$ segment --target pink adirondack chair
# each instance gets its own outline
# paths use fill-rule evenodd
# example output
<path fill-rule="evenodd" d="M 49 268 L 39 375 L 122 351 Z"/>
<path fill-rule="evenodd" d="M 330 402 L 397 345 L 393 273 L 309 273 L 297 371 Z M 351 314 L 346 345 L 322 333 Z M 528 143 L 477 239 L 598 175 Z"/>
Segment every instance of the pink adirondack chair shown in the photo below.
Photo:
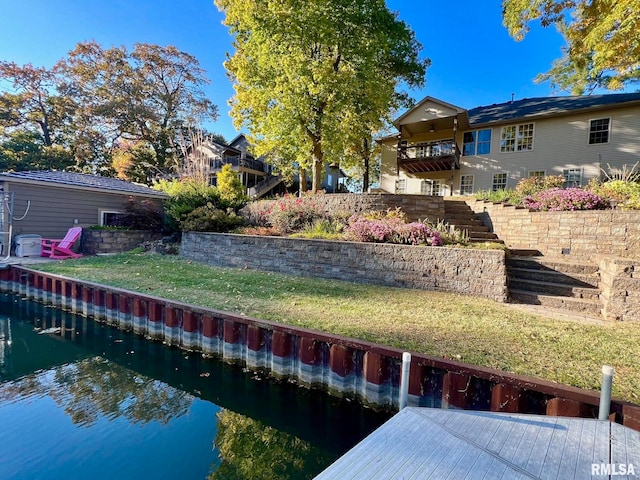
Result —
<path fill-rule="evenodd" d="M 71 248 L 76 241 L 80 238 L 82 231 L 82 227 L 71 227 L 63 239 L 47 239 L 43 238 L 41 242 L 41 256 L 56 259 L 78 258 L 83 255 L 71 251 Z"/>

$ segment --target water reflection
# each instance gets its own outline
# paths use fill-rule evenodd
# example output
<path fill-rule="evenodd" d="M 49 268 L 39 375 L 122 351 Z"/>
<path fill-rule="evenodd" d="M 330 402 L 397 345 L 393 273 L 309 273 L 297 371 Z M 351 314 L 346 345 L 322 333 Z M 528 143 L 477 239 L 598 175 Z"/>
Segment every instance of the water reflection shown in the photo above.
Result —
<path fill-rule="evenodd" d="M 387 419 L 388 415 L 367 411 L 352 403 L 331 398 L 319 392 L 300 389 L 286 382 L 275 383 L 262 376 L 245 372 L 242 368 L 169 347 L 86 319 L 7 295 L 0 295 L 0 323 L 5 341 L 0 372 L 0 478 L 135 478 L 146 476 L 158 478 L 263 479 L 302 479 L 311 478 Z"/>
<path fill-rule="evenodd" d="M 24 377 L 19 380 L 0 385 L 0 401 L 19 401 L 34 396 L 49 396 L 69 415 L 73 423 L 82 426 L 89 426 L 95 423 L 101 415 L 111 419 L 122 417 L 134 424 L 145 424 L 153 420 L 165 426 L 172 418 L 182 416 L 188 412 L 194 397 L 159 381 L 142 376 L 131 370 L 109 362 L 98 356 L 71 364 L 67 364 L 53 369 Z"/>
<path fill-rule="evenodd" d="M 218 422 L 218 432 L 215 442 L 222 462 L 216 471 L 209 476 L 209 480 L 282 480 L 312 478 L 334 460 L 334 456 L 320 450 L 309 443 L 294 436 L 275 429 L 248 417 L 223 409 L 217 414 Z"/>

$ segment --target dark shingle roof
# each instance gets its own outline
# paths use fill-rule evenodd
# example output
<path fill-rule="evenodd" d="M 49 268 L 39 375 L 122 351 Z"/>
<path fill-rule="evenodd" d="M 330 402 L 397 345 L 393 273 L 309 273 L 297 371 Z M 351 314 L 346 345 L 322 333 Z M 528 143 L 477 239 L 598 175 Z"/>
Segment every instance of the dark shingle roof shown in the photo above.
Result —
<path fill-rule="evenodd" d="M 166 197 L 166 194 L 148 187 L 113 178 L 78 173 L 58 171 L 24 171 L 20 172 L 10 172 L 0 174 L 0 179 L 7 179 L 24 180 L 64 185 L 75 187 L 92 188 L 107 191 L 137 195 L 156 197 Z"/>
<path fill-rule="evenodd" d="M 581 96 L 545 97 L 517 100 L 517 101 L 478 107 L 468 110 L 468 115 L 470 126 L 489 123 L 502 122 L 531 117 L 559 115 L 575 111 L 609 107 L 630 102 L 640 102 L 640 93 L 627 93 L 623 94 L 614 94 Z"/>

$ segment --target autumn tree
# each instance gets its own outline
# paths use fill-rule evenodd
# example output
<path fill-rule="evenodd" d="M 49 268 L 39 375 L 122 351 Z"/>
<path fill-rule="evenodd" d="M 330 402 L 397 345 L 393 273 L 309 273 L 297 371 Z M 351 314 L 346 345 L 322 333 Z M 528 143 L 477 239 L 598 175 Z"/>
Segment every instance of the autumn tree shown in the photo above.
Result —
<path fill-rule="evenodd" d="M 68 121 L 71 106 L 69 102 L 57 92 L 59 77 L 53 70 L 40 67 L 35 67 L 30 64 L 20 66 L 13 62 L 0 62 L 0 79 L 8 86 L 0 95 L 0 169 L 25 170 L 44 168 L 65 168 L 73 164 L 73 156 L 69 141 L 68 130 L 69 126 Z"/>
<path fill-rule="evenodd" d="M 537 77 L 536 81 L 550 81 L 553 87 L 570 91 L 574 94 L 590 93 L 599 88 L 618 90 L 640 79 L 640 3 L 636 0 L 503 0 L 503 22 L 512 36 L 517 40 L 521 40 L 529 30 L 530 21 L 539 20 L 542 26 L 556 25 L 566 41 L 562 57 L 554 62 L 550 71 Z"/>
<path fill-rule="evenodd" d="M 263 0 L 215 0 L 216 6 L 226 14 L 225 22 L 234 38 L 235 53 L 225 64 L 236 90 L 231 113 L 237 128 L 246 124 L 258 155 L 268 154 L 312 173 L 314 192 L 320 189 L 324 164 L 328 162 L 339 162 L 353 142 L 362 140 L 361 133 L 377 129 L 381 119 L 398 99 L 397 88 L 402 82 L 411 87 L 422 85 L 428 61 L 419 59 L 421 47 L 410 28 L 388 9 L 383 0 L 284 0 L 276 3 Z"/>
<path fill-rule="evenodd" d="M 63 73 L 65 80 L 61 92 L 75 101 L 75 121 L 88 136 L 101 137 L 115 145 L 121 140 L 134 143 L 145 150 L 145 163 L 139 164 L 148 180 L 176 172 L 179 164 L 178 132 L 187 125 L 194 125 L 206 119 L 216 119 L 218 109 L 205 96 L 202 88 L 208 81 L 196 58 L 171 46 L 162 46 L 147 44 L 136 44 L 131 52 L 124 47 L 103 48 L 94 41 L 80 44 L 56 67 Z"/>

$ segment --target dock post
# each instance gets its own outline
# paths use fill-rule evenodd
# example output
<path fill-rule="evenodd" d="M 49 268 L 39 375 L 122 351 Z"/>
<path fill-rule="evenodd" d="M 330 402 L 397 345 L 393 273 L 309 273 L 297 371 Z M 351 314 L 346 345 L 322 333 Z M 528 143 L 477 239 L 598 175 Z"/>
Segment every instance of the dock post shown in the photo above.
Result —
<path fill-rule="evenodd" d="M 403 352 L 402 359 L 402 369 L 400 386 L 399 399 L 399 410 L 401 410 L 407 406 L 408 398 L 409 381 L 409 377 L 411 358 L 411 354 L 408 352 Z"/>
<path fill-rule="evenodd" d="M 599 413 L 598 420 L 607 420 L 609 417 L 611 398 L 612 384 L 614 372 L 613 367 L 604 365 L 602 368 L 602 379 L 601 392 L 599 406 Z"/>

